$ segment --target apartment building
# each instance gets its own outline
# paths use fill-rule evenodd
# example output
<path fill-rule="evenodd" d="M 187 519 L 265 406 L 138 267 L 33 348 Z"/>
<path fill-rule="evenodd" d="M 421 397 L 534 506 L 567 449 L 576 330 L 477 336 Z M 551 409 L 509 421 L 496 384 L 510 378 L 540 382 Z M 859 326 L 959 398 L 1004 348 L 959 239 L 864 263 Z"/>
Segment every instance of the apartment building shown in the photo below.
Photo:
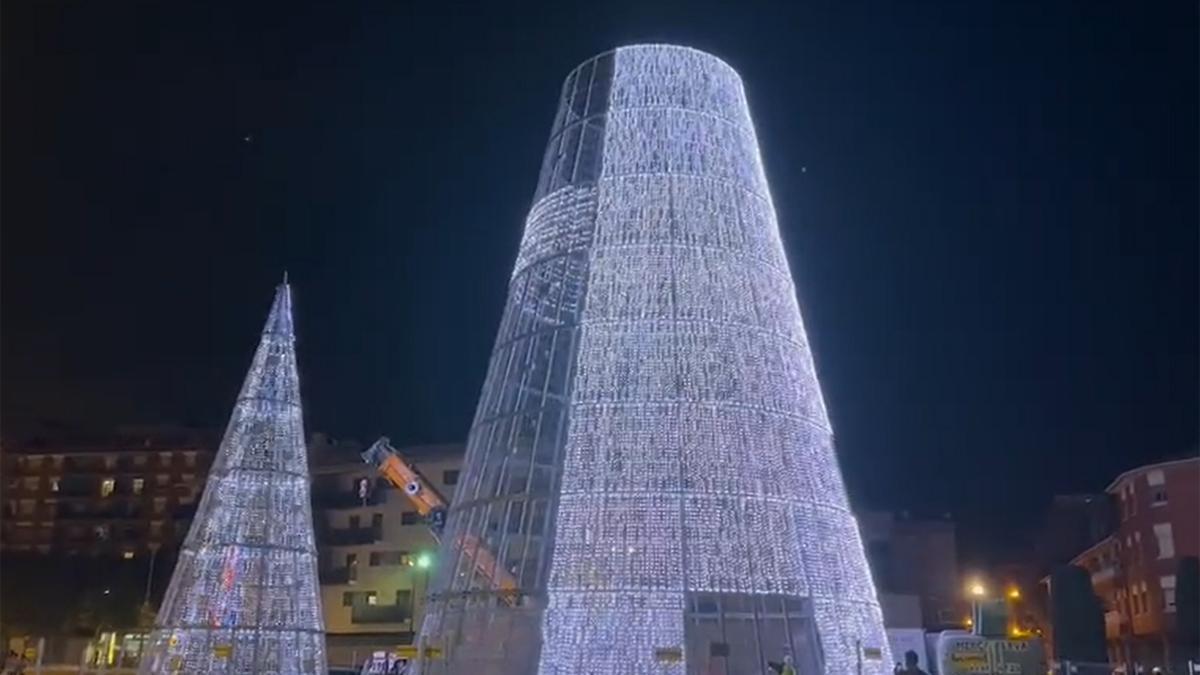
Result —
<path fill-rule="evenodd" d="M 330 665 L 356 665 L 372 653 L 410 644 L 422 620 L 425 596 L 437 567 L 437 540 L 402 490 L 389 484 L 359 458 L 361 446 L 316 435 L 311 442 L 314 515 L 321 566 L 322 598 Z M 449 501 L 453 496 L 464 451 L 463 445 L 440 445 L 402 448 L 399 452 Z"/>

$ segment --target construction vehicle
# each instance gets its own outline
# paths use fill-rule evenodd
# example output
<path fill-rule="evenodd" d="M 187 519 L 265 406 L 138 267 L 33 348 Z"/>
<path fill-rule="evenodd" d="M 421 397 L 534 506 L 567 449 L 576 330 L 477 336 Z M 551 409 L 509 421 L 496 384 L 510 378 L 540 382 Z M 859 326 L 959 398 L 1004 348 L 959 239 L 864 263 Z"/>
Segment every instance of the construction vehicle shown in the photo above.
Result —
<path fill-rule="evenodd" d="M 361 454 L 363 462 L 374 467 L 382 477 L 405 494 L 428 525 L 435 539 L 440 543 L 448 506 L 447 501 L 425 477 L 404 459 L 391 445 L 388 437 L 381 437 Z M 461 549 L 462 555 L 473 561 L 474 570 L 486 584 L 485 588 L 500 590 L 499 596 L 508 604 L 516 604 L 518 585 L 514 576 L 498 564 L 494 555 L 476 536 L 469 534 L 459 534 L 456 541 L 457 548 Z"/>

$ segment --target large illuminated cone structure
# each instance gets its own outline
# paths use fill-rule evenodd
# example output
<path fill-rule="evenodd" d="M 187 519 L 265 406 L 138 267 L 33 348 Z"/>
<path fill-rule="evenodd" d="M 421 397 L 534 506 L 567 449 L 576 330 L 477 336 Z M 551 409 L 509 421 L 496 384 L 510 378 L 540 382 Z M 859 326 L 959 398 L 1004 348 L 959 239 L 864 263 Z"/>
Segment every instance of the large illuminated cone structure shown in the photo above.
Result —
<path fill-rule="evenodd" d="M 290 289 L 286 283 L 279 286 L 258 346 L 213 465 L 195 517 L 180 554 L 141 667 L 141 673 L 234 673 L 325 674 L 326 662 L 310 496 L 310 488 L 295 351 Z"/>
<path fill-rule="evenodd" d="M 425 666 L 427 673 L 759 673 L 790 655 L 801 673 L 890 673 L 892 667 L 875 590 L 835 457 L 833 436 L 813 364 L 741 80 L 731 67 L 711 55 L 678 46 L 624 47 L 587 61 L 567 77 L 508 292 L 508 296 L 440 552 L 440 567 L 421 640 L 443 655 Z"/>

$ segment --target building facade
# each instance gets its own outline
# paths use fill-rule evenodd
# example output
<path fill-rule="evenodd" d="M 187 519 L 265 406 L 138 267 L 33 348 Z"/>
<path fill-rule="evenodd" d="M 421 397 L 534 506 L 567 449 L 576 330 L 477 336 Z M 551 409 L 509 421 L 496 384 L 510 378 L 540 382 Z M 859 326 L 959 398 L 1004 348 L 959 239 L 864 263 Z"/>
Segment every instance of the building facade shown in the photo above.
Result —
<path fill-rule="evenodd" d="M 1180 558 L 1200 556 L 1200 457 L 1143 466 L 1123 473 L 1105 490 L 1112 498 L 1117 523 L 1109 535 L 1076 556 L 1070 563 L 1085 568 L 1090 574 L 1094 590 L 1105 608 L 1105 627 L 1110 661 L 1114 664 L 1138 664 L 1146 668 L 1167 667 L 1180 656 L 1173 653 L 1175 629 L 1177 574 Z"/>
<path fill-rule="evenodd" d="M 955 522 L 948 518 L 915 518 L 906 513 L 866 512 L 859 515 L 862 536 L 875 583 L 879 592 L 886 625 L 890 628 L 922 628 L 936 630 L 961 627 L 970 607 L 963 597 L 963 583 L 959 573 Z"/>
<path fill-rule="evenodd" d="M 215 452 L 215 438 L 202 432 L 156 428 L 140 430 L 128 430 L 104 441 L 39 441 L 6 444 L 3 454 L 3 509 L 1 551 L 23 553 L 102 555 L 131 558 L 162 549 L 176 549 L 187 532 Z"/>
<path fill-rule="evenodd" d="M 473 426 L 460 485 L 447 520 L 431 609 L 421 629 L 424 642 L 445 655 L 428 666 L 433 672 L 550 673 L 638 672 L 687 673 L 759 672 L 789 656 L 803 673 L 892 672 L 880 608 L 838 467 L 830 428 L 740 76 L 722 60 L 695 50 L 665 44 L 620 48 L 585 62 L 566 79 Z"/>
<path fill-rule="evenodd" d="M 361 446 L 318 435 L 309 443 L 315 462 L 313 470 L 313 502 L 321 560 L 319 568 L 330 665 L 356 666 L 373 653 L 413 643 L 416 628 L 421 622 L 431 574 L 438 567 L 437 552 L 438 543 L 428 524 L 422 519 L 403 491 L 389 484 L 360 459 Z M 447 501 L 453 497 L 463 458 L 464 446 L 451 444 L 402 448 L 400 452 Z"/>

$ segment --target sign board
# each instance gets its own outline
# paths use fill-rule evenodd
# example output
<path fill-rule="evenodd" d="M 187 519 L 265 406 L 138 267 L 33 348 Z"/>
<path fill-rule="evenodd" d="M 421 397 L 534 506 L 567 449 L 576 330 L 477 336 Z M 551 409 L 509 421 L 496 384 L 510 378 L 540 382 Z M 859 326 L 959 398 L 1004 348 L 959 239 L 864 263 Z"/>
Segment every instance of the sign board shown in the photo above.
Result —
<path fill-rule="evenodd" d="M 862 651 L 863 659 L 867 661 L 883 661 L 883 650 L 879 647 L 863 646 Z"/>
<path fill-rule="evenodd" d="M 1035 675 L 1045 672 L 1041 643 L 1037 640 L 1018 640 L 986 638 L 978 635 L 947 631 L 939 636 L 937 650 L 938 672 L 942 675 Z"/>
<path fill-rule="evenodd" d="M 416 658 L 418 651 L 416 645 L 403 645 L 405 646 L 400 646 L 395 649 L 395 656 L 399 658 L 411 659 Z"/>
<path fill-rule="evenodd" d="M 678 647 L 665 647 L 655 649 L 655 658 L 657 662 L 671 664 L 683 662 L 683 656 L 682 649 Z"/>
<path fill-rule="evenodd" d="M 226 659 L 231 655 L 232 649 L 232 645 L 225 644 L 223 645 L 213 645 L 213 653 L 216 657 Z"/>

